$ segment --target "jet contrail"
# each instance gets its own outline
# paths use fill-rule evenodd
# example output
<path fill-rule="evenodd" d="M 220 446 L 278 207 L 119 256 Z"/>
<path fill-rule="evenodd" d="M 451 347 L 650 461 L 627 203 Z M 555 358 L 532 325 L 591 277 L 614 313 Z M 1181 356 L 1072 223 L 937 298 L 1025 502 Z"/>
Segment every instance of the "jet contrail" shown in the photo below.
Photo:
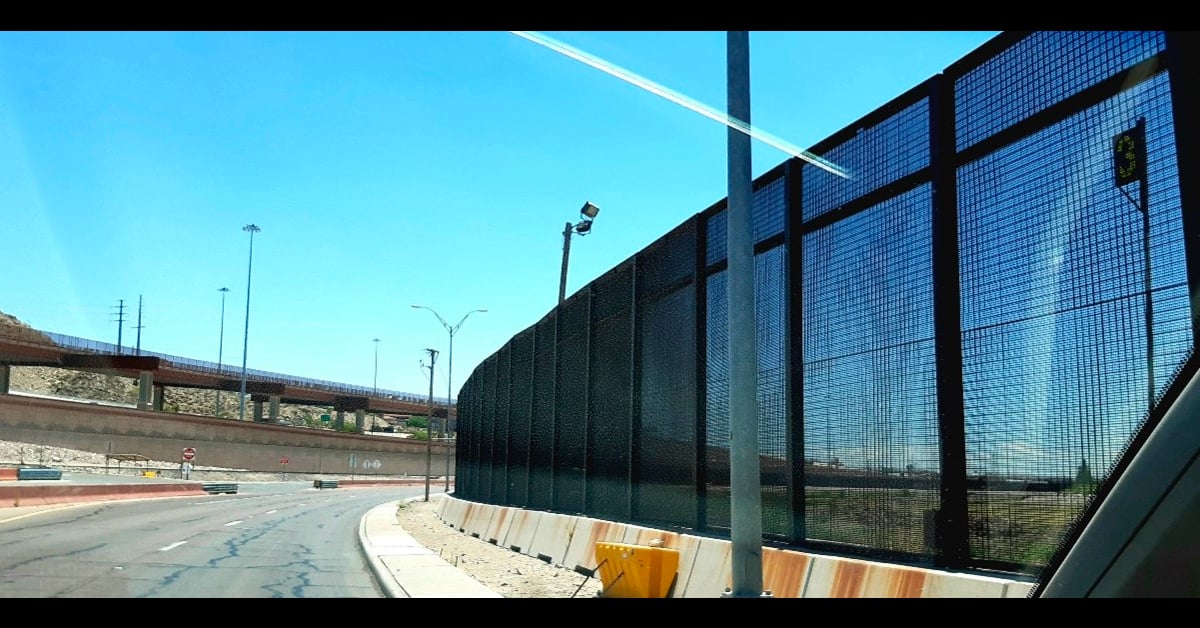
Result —
<path fill-rule="evenodd" d="M 784 140 L 718 110 L 652 81 L 549 37 L 535 32 L 521 31 L 509 31 L 513 34 L 553 50 L 625 81 L 739 131 L 838 176 L 849 178 L 847 171 L 820 157 L 812 154 Z"/>

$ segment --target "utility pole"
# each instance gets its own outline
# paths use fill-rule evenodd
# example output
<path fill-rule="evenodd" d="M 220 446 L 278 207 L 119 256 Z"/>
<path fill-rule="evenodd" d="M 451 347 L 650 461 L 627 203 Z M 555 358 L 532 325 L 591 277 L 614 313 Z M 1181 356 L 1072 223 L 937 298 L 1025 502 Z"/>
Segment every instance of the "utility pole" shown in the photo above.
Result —
<path fill-rule="evenodd" d="M 120 298 L 118 307 L 116 305 L 117 313 L 118 334 L 117 345 L 117 354 L 122 354 L 122 337 L 124 318 L 125 307 L 124 306 L 124 300 Z"/>
<path fill-rule="evenodd" d="M 136 355 L 140 355 L 140 349 L 141 329 L 143 328 L 142 321 L 142 295 L 139 295 L 138 319 L 138 323 L 135 329 L 137 329 L 136 342 Z"/>
<path fill-rule="evenodd" d="M 426 465 L 426 475 L 424 499 L 425 502 L 429 502 L 430 482 L 432 467 L 432 426 L 434 406 L 434 366 L 438 352 L 435 349 L 429 348 L 425 350 L 429 353 L 430 362 L 428 366 L 430 372 L 429 377 L 430 382 L 428 402 L 427 430 Z"/>

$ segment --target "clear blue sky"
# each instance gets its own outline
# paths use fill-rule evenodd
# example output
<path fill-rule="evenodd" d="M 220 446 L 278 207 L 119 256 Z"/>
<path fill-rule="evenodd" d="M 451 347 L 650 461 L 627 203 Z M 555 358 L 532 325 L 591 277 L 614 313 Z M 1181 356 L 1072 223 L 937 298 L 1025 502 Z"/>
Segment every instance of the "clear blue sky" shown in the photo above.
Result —
<path fill-rule="evenodd" d="M 409 305 L 428 304 L 453 324 L 477 307 L 455 338 L 453 393 L 478 363 L 551 309 L 557 298 L 563 227 L 589 199 L 601 208 L 592 235 L 572 241 L 568 293 L 573 292 L 727 194 L 725 126 L 506 31 L 467 32 L 9 32 L 0 34 L 0 259 L 0 309 L 38 328 L 116 343 L 115 305 L 123 298 L 129 310 L 122 343 L 133 345 L 139 294 L 144 298 L 142 349 L 216 362 L 220 337 L 221 286 L 227 287 L 223 362 L 241 365 L 249 240 L 241 226 L 256 223 L 248 350 L 248 367 L 366 386 L 373 385 L 375 338 L 379 337 L 378 387 L 425 394 L 429 384 L 419 365 L 427 346 L 441 351 L 434 394 L 445 395 L 447 334 L 432 314 Z M 940 71 L 993 36 L 995 32 L 752 32 L 751 36 L 752 124 L 805 149 Z M 725 33 L 713 32 L 552 32 L 546 34 L 718 109 L 725 108 Z M 756 141 L 752 160 L 755 177 L 786 160 L 787 154 Z"/>

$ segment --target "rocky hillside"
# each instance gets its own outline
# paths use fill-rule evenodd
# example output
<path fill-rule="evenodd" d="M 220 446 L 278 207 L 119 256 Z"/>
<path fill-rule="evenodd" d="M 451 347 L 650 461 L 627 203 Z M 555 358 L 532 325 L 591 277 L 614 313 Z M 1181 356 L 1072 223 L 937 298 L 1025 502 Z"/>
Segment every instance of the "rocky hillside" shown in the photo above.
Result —
<path fill-rule="evenodd" d="M 31 367 L 11 366 L 10 390 L 14 392 L 121 404 L 135 407 L 137 400 L 137 380 L 126 376 L 94 370 L 84 371 L 46 367 Z M 239 412 L 239 394 L 232 392 L 220 392 L 220 407 L 217 406 L 217 392 L 212 390 L 166 387 L 164 391 L 163 411 L 237 419 Z M 280 404 L 280 422 L 315 428 L 329 426 L 321 422 L 321 414 L 334 415 L 332 407 Z M 0 335 L 45 342 L 50 340 L 12 315 L 0 311 Z M 368 415 L 365 429 L 370 430 L 374 421 L 381 427 L 385 425 L 382 419 Z M 348 415 L 346 421 L 348 428 L 353 427 L 353 415 Z M 247 399 L 247 415 L 252 411 Z"/>

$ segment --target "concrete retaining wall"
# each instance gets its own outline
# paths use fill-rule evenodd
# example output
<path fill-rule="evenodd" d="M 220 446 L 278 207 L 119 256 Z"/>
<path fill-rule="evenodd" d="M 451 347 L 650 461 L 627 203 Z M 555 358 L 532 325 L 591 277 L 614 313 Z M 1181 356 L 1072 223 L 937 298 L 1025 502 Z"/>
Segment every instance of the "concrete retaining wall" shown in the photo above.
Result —
<path fill-rule="evenodd" d="M 597 567 L 594 549 L 597 541 L 645 545 L 660 538 L 666 547 L 680 550 L 680 561 L 673 598 L 719 598 L 730 585 L 731 543 L 726 540 L 684 534 L 595 519 L 472 502 L 447 495 L 437 513 L 442 521 L 464 532 L 477 534 L 480 538 L 570 569 L 590 571 Z M 944 571 L 763 547 L 763 588 L 777 598 L 985 598 L 1026 597 L 1034 584 L 1023 580 Z"/>
<path fill-rule="evenodd" d="M 138 410 L 0 394 L 0 439 L 104 453 L 140 454 L 155 460 L 179 461 L 183 447 L 194 447 L 197 451 L 194 464 L 271 472 L 372 475 L 411 475 L 424 477 L 426 466 L 426 443 L 381 436 L 356 435 L 328 431 L 196 416 Z M 445 469 L 445 445 L 433 444 L 433 474 Z M 454 451 L 451 447 L 451 469 L 455 464 Z M 288 458 L 287 466 L 279 464 L 282 458 Z"/>

